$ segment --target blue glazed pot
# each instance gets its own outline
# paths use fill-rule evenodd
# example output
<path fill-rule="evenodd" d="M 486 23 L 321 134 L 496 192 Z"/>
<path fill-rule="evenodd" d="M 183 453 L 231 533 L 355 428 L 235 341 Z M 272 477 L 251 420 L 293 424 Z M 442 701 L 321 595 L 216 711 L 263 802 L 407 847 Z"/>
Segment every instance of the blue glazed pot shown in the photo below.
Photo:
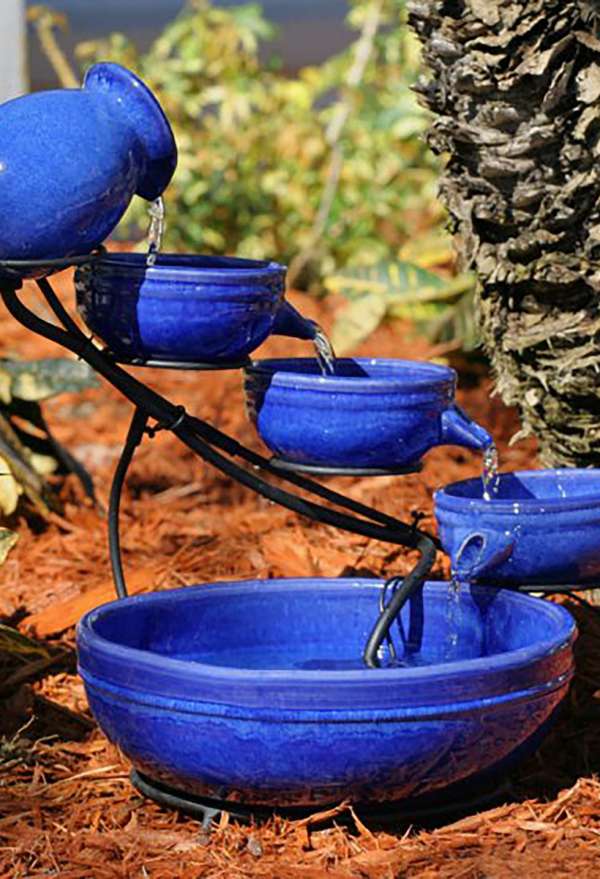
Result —
<path fill-rule="evenodd" d="M 112 353 L 123 360 L 147 360 L 219 363 L 245 358 L 272 333 L 307 339 L 314 337 L 316 331 L 314 322 L 305 319 L 284 299 L 285 267 L 271 262 L 212 256 L 188 256 L 159 254 L 154 266 L 149 266 L 143 254 L 112 254 L 77 270 L 75 278 L 78 308 L 88 327 L 107 344 Z"/>
<path fill-rule="evenodd" d="M 134 194 L 150 200 L 157 198 L 168 184 L 176 167 L 177 151 L 171 128 L 159 104 L 147 87 L 131 72 L 116 64 L 100 63 L 88 70 L 82 88 L 39 92 L 7 102 L 0 107 L 0 203 L 2 207 L 2 222 L 0 226 L 0 260 L 33 260 L 56 259 L 88 253 L 105 240 L 121 218 Z"/>
<path fill-rule="evenodd" d="M 448 443 L 481 450 L 493 442 L 491 436 L 462 412 L 454 403 L 456 372 L 446 367 L 418 361 L 366 359 L 336 359 L 335 375 L 323 376 L 315 359 L 276 359 L 257 361 L 247 368 L 245 386 L 248 410 L 263 441 L 274 454 L 287 461 L 299 464 L 338 468 L 381 468 L 390 469 L 414 466 L 431 447 Z"/>
<path fill-rule="evenodd" d="M 489 501 L 484 499 L 481 479 L 472 479 L 452 484 L 435 493 L 435 511 L 442 545 L 451 558 L 453 568 L 461 580 L 513 584 L 569 584 L 597 582 L 600 577 L 600 470 L 552 469 L 501 474 L 497 493 Z"/>
<path fill-rule="evenodd" d="M 529 752 L 566 691 L 573 672 L 574 623 L 565 609 L 515 592 L 475 587 L 463 589 L 456 605 L 445 583 L 428 583 L 402 612 L 403 667 L 366 669 L 361 662 L 362 649 L 378 608 L 381 583 L 371 580 L 309 579 L 232 582 L 143 595 L 112 603 L 88 613 L 78 625 L 79 668 L 92 710 L 104 732 L 146 776 L 187 792 L 230 800 L 269 805 L 315 804 L 351 797 L 355 801 L 382 801 L 420 795 L 478 775 Z"/>

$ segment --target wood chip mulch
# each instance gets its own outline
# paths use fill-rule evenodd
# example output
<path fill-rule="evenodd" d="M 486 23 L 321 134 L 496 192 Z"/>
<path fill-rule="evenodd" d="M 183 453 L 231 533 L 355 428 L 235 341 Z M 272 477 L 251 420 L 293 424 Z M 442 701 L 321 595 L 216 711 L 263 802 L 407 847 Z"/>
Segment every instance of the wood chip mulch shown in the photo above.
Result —
<path fill-rule="evenodd" d="M 199 822 L 146 801 L 130 786 L 128 764 L 94 725 L 75 668 L 73 623 L 82 610 L 112 597 L 104 516 L 90 505 L 73 476 L 59 483 L 64 511 L 47 524 L 21 511 L 9 525 L 19 530 L 20 540 L 0 571 L 0 620 L 38 638 L 43 652 L 12 665 L 0 652 L 0 879 L 19 879 L 54 876 L 64 879 L 143 879 L 219 877 L 378 879 L 402 877 L 490 879 L 509 877 L 598 877 L 600 867 L 600 615 L 564 598 L 577 619 L 581 634 L 576 648 L 578 673 L 560 720 L 535 757 L 511 776 L 499 805 L 434 828 L 365 825 L 346 803 L 334 811 L 291 822 L 277 817 L 258 825 L 241 825 L 225 817 L 209 831 Z M 404 572 L 412 561 L 405 551 L 306 522 L 255 497 L 204 466 L 168 435 L 145 441 L 134 460 L 123 503 L 123 547 L 126 570 L 133 590 L 164 589 L 191 583 L 234 578 Z M 129 405 L 108 386 L 76 395 L 63 395 L 44 405 L 55 434 L 91 471 L 103 504 L 130 415 Z M 413 512 L 424 512 L 423 528 L 433 529 L 431 492 L 439 485 L 479 473 L 479 457 L 460 448 L 433 449 L 420 475 L 331 481 L 332 486 L 408 520 Z M 258 449 L 260 445 L 245 417 L 239 373 L 196 374 L 144 371 L 145 379 L 176 402 Z M 463 374 L 460 402 L 497 437 L 503 470 L 535 466 L 535 447 L 531 441 L 507 445 L 518 426 L 514 415 L 491 395 L 491 381 L 480 368 Z M 426 358 L 430 352 L 424 340 L 385 326 L 364 347 L 363 353 Z M 8 315 L 3 316 L 3 356 L 62 356 L 62 351 L 20 329 Z M 336 303 L 319 304 L 298 296 L 294 303 L 327 326 Z M 264 354 L 306 354 L 304 343 L 270 339 Z M 25 292 L 32 307 L 44 311 L 33 287 Z M 447 577 L 447 563 L 440 557 L 433 574 Z M 72 302 L 65 279 L 58 283 L 68 305 Z"/>

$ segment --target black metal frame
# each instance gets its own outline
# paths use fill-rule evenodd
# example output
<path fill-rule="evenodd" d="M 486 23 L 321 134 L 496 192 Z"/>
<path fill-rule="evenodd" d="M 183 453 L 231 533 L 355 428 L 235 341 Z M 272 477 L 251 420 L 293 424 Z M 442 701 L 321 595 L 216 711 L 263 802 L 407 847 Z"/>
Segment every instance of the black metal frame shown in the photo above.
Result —
<path fill-rule="evenodd" d="M 352 803 L 352 812 L 337 814 L 331 819 L 324 819 L 324 824 L 334 820 L 338 823 L 352 824 L 355 817 L 372 825 L 399 827 L 418 826 L 436 826 L 491 807 L 500 803 L 510 794 L 510 786 L 507 780 L 492 776 L 474 789 L 471 783 L 458 782 L 449 789 L 406 800 L 377 803 Z M 130 773 L 131 784 L 144 796 L 165 807 L 178 810 L 201 821 L 205 831 L 224 813 L 241 823 L 255 823 L 270 819 L 275 815 L 291 820 L 303 819 L 315 814 L 315 806 L 289 806 L 277 807 L 247 804 L 239 802 L 203 797 L 179 790 L 145 775 L 133 768 Z M 321 805 L 320 810 L 325 810 L 338 803 Z"/>
<path fill-rule="evenodd" d="M 406 577 L 392 577 L 385 583 L 379 614 L 365 647 L 363 657 L 367 667 L 376 668 L 379 664 L 378 655 L 383 642 L 387 641 L 393 651 L 390 629 L 408 598 L 426 579 L 434 563 L 439 541 L 420 530 L 376 509 L 347 497 L 293 470 L 281 467 L 280 463 L 254 452 L 206 422 L 187 413 L 183 407 L 175 405 L 122 368 L 110 352 L 99 348 L 84 334 L 57 297 L 47 277 L 37 277 L 38 287 L 60 325 L 45 320 L 26 307 L 18 295 L 22 277 L 36 272 L 42 274 L 95 260 L 98 254 L 53 262 L 0 262 L 0 293 L 9 313 L 25 327 L 69 350 L 87 363 L 123 394 L 135 406 L 132 419 L 111 487 L 109 511 L 109 549 L 116 592 L 119 599 L 127 596 L 119 539 L 119 513 L 122 488 L 136 449 L 145 435 L 153 436 L 158 430 L 168 430 L 207 463 L 262 496 L 314 521 L 418 551 L 421 557 Z M 340 509 L 336 510 L 265 481 L 257 471 L 273 476 Z M 247 469 L 236 463 L 232 458 L 239 458 L 252 469 Z M 168 365 L 189 369 L 195 366 L 181 363 Z M 339 472 L 318 469 L 323 474 Z"/>
<path fill-rule="evenodd" d="M 331 525 L 335 528 L 419 551 L 419 559 L 408 575 L 390 577 L 383 586 L 378 615 L 362 655 L 367 667 L 378 668 L 381 645 L 386 642 L 393 657 L 394 649 L 390 631 L 402 608 L 431 572 L 440 543 L 436 538 L 418 529 L 415 522 L 410 525 L 376 509 L 347 497 L 311 479 L 308 475 L 399 475 L 420 471 L 420 464 L 400 470 L 339 469 L 296 465 L 274 458 L 269 459 L 245 447 L 233 438 L 174 404 L 122 368 L 109 350 L 99 348 L 82 331 L 61 303 L 45 275 L 71 266 L 92 263 L 106 252 L 101 248 L 92 254 L 51 261 L 0 261 L 0 294 L 10 314 L 25 327 L 69 350 L 87 363 L 125 396 L 134 406 L 133 415 L 111 486 L 108 525 L 110 557 L 117 598 L 125 598 L 127 592 L 120 547 L 119 516 L 122 488 L 136 449 L 146 435 L 152 437 L 160 430 L 168 430 L 204 461 L 261 496 L 314 521 Z M 45 320 L 26 307 L 18 296 L 23 277 L 36 276 L 38 287 L 60 326 Z M 129 365 L 183 369 L 241 369 L 246 362 L 218 364 L 152 361 L 138 362 Z M 266 481 L 258 472 L 270 475 L 340 509 L 335 510 Z M 569 586 L 528 584 L 512 587 L 519 591 L 548 594 L 571 593 Z M 234 458 L 240 458 L 250 469 L 235 463 Z"/>
<path fill-rule="evenodd" d="M 401 475 L 420 471 L 421 465 L 398 470 L 338 469 L 297 465 L 275 458 L 269 459 L 245 447 L 234 439 L 160 395 L 124 369 L 109 350 L 99 348 L 84 334 L 57 297 L 45 275 L 75 265 L 83 265 L 101 257 L 105 250 L 101 248 L 93 254 L 56 261 L 0 261 L 0 294 L 10 314 L 25 327 L 69 350 L 90 365 L 134 405 L 132 418 L 111 485 L 108 524 L 110 558 L 117 598 L 126 598 L 127 591 L 120 546 L 119 517 L 122 489 L 135 452 L 145 436 L 153 437 L 159 430 L 168 430 L 204 461 L 260 495 L 314 521 L 418 551 L 420 559 L 405 577 L 392 577 L 385 582 L 381 592 L 378 616 L 363 652 L 364 663 L 371 668 L 378 668 L 381 647 L 386 641 L 391 657 L 395 655 L 391 629 L 402 608 L 430 574 L 440 542 L 416 527 L 417 517 L 411 526 L 376 509 L 347 497 L 311 479 L 309 475 Z M 224 811 L 241 820 L 256 820 L 272 814 L 272 810 L 201 798 L 167 787 L 132 770 L 131 780 L 140 793 L 166 806 L 200 818 L 206 828 Z M 437 801 L 407 814 L 407 803 L 385 804 L 380 811 L 369 806 L 363 817 L 377 821 L 418 821 L 447 818 L 458 808 L 463 813 L 490 805 L 500 789 L 492 787 L 477 793 L 478 800 L 470 800 L 462 795 L 448 803 Z M 36 278 L 38 286 L 59 325 L 41 318 L 23 304 L 18 294 L 24 277 Z M 131 361 L 130 366 L 194 370 L 242 368 L 247 362 L 216 364 L 155 361 Z M 511 587 L 519 591 L 547 594 L 567 594 L 588 607 L 593 607 L 567 586 L 529 584 Z M 259 476 L 258 471 L 272 476 L 339 509 L 335 510 L 274 485 Z M 240 458 L 250 469 L 235 463 L 234 458 Z"/>

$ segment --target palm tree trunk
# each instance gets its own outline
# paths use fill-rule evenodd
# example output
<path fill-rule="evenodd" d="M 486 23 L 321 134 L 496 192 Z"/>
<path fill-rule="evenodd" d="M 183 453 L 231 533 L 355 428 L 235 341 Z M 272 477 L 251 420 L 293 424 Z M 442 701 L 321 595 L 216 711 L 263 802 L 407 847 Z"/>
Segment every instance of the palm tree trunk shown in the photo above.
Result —
<path fill-rule="evenodd" d="M 424 102 L 436 115 L 428 140 L 433 151 L 449 156 L 440 188 L 463 265 L 475 270 L 479 283 L 479 309 L 483 340 L 493 365 L 497 387 L 505 402 L 519 407 L 524 434 L 536 434 L 545 465 L 600 465 L 600 58 L 600 0 L 416 0 L 409 5 L 410 22 L 421 39 L 431 76 L 416 86 Z"/>

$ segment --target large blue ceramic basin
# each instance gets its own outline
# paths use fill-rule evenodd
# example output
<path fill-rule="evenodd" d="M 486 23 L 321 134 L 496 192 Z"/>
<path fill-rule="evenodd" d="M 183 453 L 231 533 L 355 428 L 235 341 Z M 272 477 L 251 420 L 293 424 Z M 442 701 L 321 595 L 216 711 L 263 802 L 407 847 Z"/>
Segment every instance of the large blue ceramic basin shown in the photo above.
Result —
<path fill-rule="evenodd" d="M 78 308 L 88 327 L 105 342 L 113 354 L 126 361 L 202 362 L 218 364 L 243 359 L 264 341 L 271 332 L 306 338 L 314 336 L 314 325 L 302 318 L 284 298 L 285 267 L 276 263 L 227 257 L 159 254 L 154 265 L 149 266 L 144 254 L 119 253 L 110 255 L 78 270 L 75 276 Z"/>
<path fill-rule="evenodd" d="M 276 456 L 287 461 L 303 465 L 337 468 L 391 469 L 415 466 L 425 452 L 436 445 L 455 444 L 481 450 L 492 442 L 490 435 L 453 404 L 457 374 L 450 368 L 423 362 L 394 359 L 337 359 L 335 365 L 335 374 L 323 376 L 316 360 L 296 358 L 257 361 L 246 369 L 245 387 L 248 410 L 263 441 Z"/>
<path fill-rule="evenodd" d="M 235 582 L 207 585 L 139 596 L 108 604 L 85 615 L 78 627 L 79 668 L 92 710 L 104 732 L 145 775 L 188 792 L 256 804 L 315 804 L 350 797 L 356 801 L 384 801 L 423 794 L 471 777 L 530 753 L 568 687 L 573 668 L 572 646 L 575 630 L 571 616 L 559 606 L 513 592 L 472 587 L 462 590 L 458 603 L 449 598 L 447 583 L 428 583 L 403 611 L 402 624 L 407 647 L 401 659 L 403 667 L 366 669 L 360 655 L 376 613 L 381 584 L 373 580 L 309 579 Z"/>
<path fill-rule="evenodd" d="M 582 469 L 550 469 L 507 473 L 500 475 L 497 493 L 489 500 L 484 499 L 481 479 L 471 479 L 449 485 L 435 494 L 435 511 L 442 543 L 461 579 L 495 583 L 566 584 L 597 582 L 600 577 L 600 470 Z"/>

